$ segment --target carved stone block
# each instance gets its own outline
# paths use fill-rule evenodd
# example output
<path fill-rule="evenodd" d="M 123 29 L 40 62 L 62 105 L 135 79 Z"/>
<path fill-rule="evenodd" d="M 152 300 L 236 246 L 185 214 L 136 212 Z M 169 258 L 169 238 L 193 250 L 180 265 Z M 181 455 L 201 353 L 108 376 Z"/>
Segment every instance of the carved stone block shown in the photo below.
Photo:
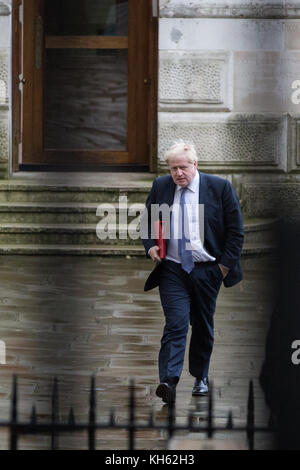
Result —
<path fill-rule="evenodd" d="M 204 1 L 195 0 L 187 2 L 183 0 L 160 0 L 160 17 L 167 17 L 192 18 L 196 17 L 235 18 L 299 18 L 299 0 L 289 0 L 288 2 L 284 0 L 271 0 L 267 1 L 249 0 L 202 0 Z"/>
<path fill-rule="evenodd" d="M 175 115 L 171 113 L 161 113 L 159 123 L 159 156 L 161 168 L 165 168 L 163 157 L 166 150 L 177 140 L 181 138 L 186 141 L 192 142 L 196 147 L 199 162 L 202 167 L 231 170 L 253 170 L 272 169 L 283 170 L 286 166 L 286 117 L 279 115 L 255 115 L 233 114 L 220 116 L 213 114 L 182 113 Z"/>
<path fill-rule="evenodd" d="M 4 49 L 0 49 L 0 105 L 8 105 L 8 54 L 6 50 Z"/>
<path fill-rule="evenodd" d="M 0 162 L 6 162 L 8 161 L 9 149 L 9 139 L 8 122 L 6 121 L 0 121 Z"/>
<path fill-rule="evenodd" d="M 230 54 L 225 52 L 219 53 L 209 53 L 185 51 L 161 51 L 160 55 L 160 59 L 159 105 L 161 110 L 173 110 L 177 111 L 184 110 L 224 110 L 229 111 L 232 107 L 232 69 L 231 65 Z"/>
<path fill-rule="evenodd" d="M 283 216 L 291 218 L 295 218 L 299 217 L 300 197 L 300 182 L 279 182 L 275 184 L 266 182 L 257 184 L 253 183 L 244 184 L 242 188 L 242 198 L 243 208 L 246 214 L 250 217 L 279 217 Z"/>

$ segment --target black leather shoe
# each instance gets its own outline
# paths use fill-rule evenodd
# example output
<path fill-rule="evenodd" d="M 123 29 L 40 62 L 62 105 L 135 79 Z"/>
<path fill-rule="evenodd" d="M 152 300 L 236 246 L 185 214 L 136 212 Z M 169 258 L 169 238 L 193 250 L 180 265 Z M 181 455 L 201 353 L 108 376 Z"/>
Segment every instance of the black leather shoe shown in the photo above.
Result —
<path fill-rule="evenodd" d="M 195 396 L 200 396 L 207 395 L 209 387 L 208 386 L 208 378 L 206 377 L 202 379 L 200 379 L 196 378 L 195 381 L 194 388 L 193 386 L 192 395 Z"/>
<path fill-rule="evenodd" d="M 169 404 L 169 405 L 175 403 L 176 397 L 176 384 L 171 382 L 171 381 L 166 380 L 166 381 L 159 384 L 156 390 L 156 395 L 161 398 L 162 398 L 163 402 Z"/>

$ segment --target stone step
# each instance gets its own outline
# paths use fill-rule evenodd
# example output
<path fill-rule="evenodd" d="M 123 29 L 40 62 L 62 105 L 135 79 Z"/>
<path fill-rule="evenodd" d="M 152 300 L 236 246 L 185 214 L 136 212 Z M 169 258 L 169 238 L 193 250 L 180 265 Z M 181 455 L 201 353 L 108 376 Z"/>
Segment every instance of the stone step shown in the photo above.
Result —
<path fill-rule="evenodd" d="M 0 202 L 26 202 L 30 203 L 34 202 L 45 203 L 77 203 L 98 203 L 110 201 L 118 203 L 120 196 L 127 196 L 129 202 L 145 202 L 148 193 L 152 185 L 152 181 L 143 181 L 133 186 L 126 184 L 111 185 L 106 186 L 82 184 L 78 185 L 64 184 L 44 184 L 21 182 L 16 181 L 12 182 L 0 181 Z"/>
<path fill-rule="evenodd" d="M 111 212 L 112 208 L 116 211 L 116 222 L 118 222 L 119 210 L 127 207 L 136 211 L 143 211 L 145 204 L 136 202 L 127 204 L 116 202 L 96 202 L 92 203 L 74 202 L 51 202 L 2 202 L 0 205 L 0 220 L 2 224 L 73 224 L 97 224 L 104 215 L 106 210 Z M 139 213 L 129 212 L 127 217 L 129 222 L 136 217 Z"/>
<path fill-rule="evenodd" d="M 116 245 L 73 245 L 67 244 L 55 245 L 45 244 L 41 245 L 21 244 L 7 244 L 3 245 L 0 245 L 0 255 L 17 255 L 21 254 L 28 255 L 74 255 L 89 256 L 93 255 L 100 256 L 145 256 L 145 251 L 142 246 Z M 242 253 L 242 257 L 250 257 L 260 255 L 273 255 L 276 251 L 276 246 L 258 245 L 252 244 L 254 245 L 244 245 Z"/>
<path fill-rule="evenodd" d="M 0 253 L 47 253 L 110 254 L 144 253 L 140 239 L 124 238 L 128 228 L 122 224 L 114 230 L 116 237 L 101 240 L 97 237 L 96 228 L 102 217 L 103 211 L 107 208 L 115 207 L 116 213 L 116 224 L 118 224 L 119 206 L 124 207 L 124 201 L 129 205 L 136 204 L 134 208 L 138 211 L 142 210 L 155 174 L 110 174 L 82 175 L 41 174 L 38 178 L 34 175 L 13 178 L 5 181 L 0 181 Z M 267 250 L 273 243 L 274 219 L 245 219 L 245 252 L 254 253 Z M 133 216 L 128 216 L 128 223 L 137 217 L 138 213 Z M 102 214 L 97 215 L 97 209 L 101 203 Z M 119 230 L 124 234 L 121 238 Z"/>
<path fill-rule="evenodd" d="M 96 232 L 97 224 L 101 219 L 99 216 L 97 222 L 88 224 L 84 223 L 58 223 L 46 224 L 44 223 L 6 223 L 2 222 L 0 225 L 0 245 L 7 244 L 48 244 L 52 245 L 79 244 L 84 244 L 131 245 L 140 245 L 141 242 L 128 218 L 129 225 L 115 223 L 111 223 L 109 228 L 108 235 L 103 238 L 100 234 Z M 274 227 L 276 227 L 276 219 L 268 220 L 256 220 L 244 222 L 245 232 L 245 243 L 252 245 L 262 244 L 263 245 L 274 245 Z M 71 208 L 65 205 L 59 209 L 66 210 Z M 91 208 L 89 204 L 85 209 L 89 211 Z M 56 212 L 50 212 L 54 217 Z M 61 211 L 60 215 L 67 215 Z M 50 207 L 55 211 L 55 206 Z M 75 205 L 72 209 L 78 209 Z"/>
<path fill-rule="evenodd" d="M 113 245 L 72 245 L 68 244 L 54 245 L 49 244 L 37 245 L 28 244 L 24 245 L 18 244 L 6 244 L 4 245 L 0 245 L 0 254 L 15 255 L 19 254 L 38 255 L 77 255 L 82 256 L 86 255 L 88 256 L 92 255 L 103 256 L 145 256 L 145 251 L 143 246 L 131 246 L 125 245 L 121 246 Z"/>
<path fill-rule="evenodd" d="M 13 224 L 0 224 L 0 245 L 7 244 L 45 244 L 56 245 L 75 244 L 79 245 L 94 244 L 120 245 L 127 244 L 132 245 L 141 244 L 140 240 L 133 239 L 133 237 L 127 235 L 127 225 L 122 225 L 118 226 L 113 224 L 109 227 L 108 236 L 103 239 L 97 236 L 96 230 L 97 224 L 20 224 L 17 223 Z"/>
<path fill-rule="evenodd" d="M 0 217 L 2 223 L 40 223 L 44 224 L 61 223 L 96 223 L 99 221 L 100 213 L 97 217 L 97 209 L 102 211 L 114 209 L 118 215 L 120 209 L 133 209 L 139 212 L 143 210 L 145 201 L 132 203 L 121 198 L 118 202 L 109 201 L 95 202 L 43 202 L 39 201 L 33 202 L 0 202 Z M 244 218 L 245 232 L 250 233 L 272 230 L 276 225 L 276 218 Z M 128 219 L 136 217 L 128 212 Z"/>
<path fill-rule="evenodd" d="M 242 256 L 252 256 L 260 254 L 272 254 L 277 251 L 277 246 L 274 244 L 248 244 L 246 242 L 243 246 L 242 252 Z"/>
<path fill-rule="evenodd" d="M 276 218 L 262 219 L 256 219 L 244 219 L 244 223 L 245 243 L 250 244 L 258 244 L 260 243 L 265 244 L 269 244 L 273 245 L 275 242 L 276 234 L 276 230 L 278 223 Z"/>

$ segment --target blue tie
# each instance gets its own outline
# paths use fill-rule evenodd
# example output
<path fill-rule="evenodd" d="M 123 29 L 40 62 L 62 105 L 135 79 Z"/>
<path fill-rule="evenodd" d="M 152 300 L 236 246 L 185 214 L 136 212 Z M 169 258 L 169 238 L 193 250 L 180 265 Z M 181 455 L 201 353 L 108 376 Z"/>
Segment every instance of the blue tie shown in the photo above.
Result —
<path fill-rule="evenodd" d="M 181 191 L 182 191 L 180 200 L 181 214 L 181 222 L 182 220 L 181 229 L 181 238 L 179 238 L 179 246 L 178 244 L 179 253 L 181 256 L 181 261 L 182 269 L 189 273 L 191 272 L 194 267 L 194 264 L 192 254 L 192 249 L 187 249 L 190 242 L 189 231 L 190 230 L 185 230 L 185 224 L 187 229 L 188 229 L 188 214 L 185 213 L 185 198 L 187 187 L 183 187 Z"/>

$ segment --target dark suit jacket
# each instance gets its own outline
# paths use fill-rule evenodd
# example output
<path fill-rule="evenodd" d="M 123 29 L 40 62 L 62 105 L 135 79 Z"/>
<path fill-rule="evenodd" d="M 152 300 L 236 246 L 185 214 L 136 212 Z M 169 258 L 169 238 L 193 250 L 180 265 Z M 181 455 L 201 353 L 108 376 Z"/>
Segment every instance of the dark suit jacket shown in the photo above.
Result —
<path fill-rule="evenodd" d="M 232 286 L 242 280 L 242 273 L 240 260 L 244 236 L 242 216 L 241 210 L 238 198 L 230 182 L 222 178 L 216 176 L 203 173 L 199 171 L 199 204 L 204 204 L 204 247 L 211 255 L 215 257 L 218 263 L 222 264 L 230 269 L 223 282 L 226 288 Z M 141 220 L 141 228 L 147 221 L 148 238 L 142 238 L 147 258 L 149 249 L 157 244 L 155 239 L 151 238 L 151 225 L 154 221 L 151 220 L 151 204 L 167 204 L 172 207 L 176 186 L 170 174 L 156 178 L 154 181 L 146 202 L 146 209 Z M 163 261 L 156 264 L 145 284 L 144 290 L 147 291 L 159 285 L 159 270 Z M 166 250 L 168 247 L 169 238 L 166 241 Z"/>

